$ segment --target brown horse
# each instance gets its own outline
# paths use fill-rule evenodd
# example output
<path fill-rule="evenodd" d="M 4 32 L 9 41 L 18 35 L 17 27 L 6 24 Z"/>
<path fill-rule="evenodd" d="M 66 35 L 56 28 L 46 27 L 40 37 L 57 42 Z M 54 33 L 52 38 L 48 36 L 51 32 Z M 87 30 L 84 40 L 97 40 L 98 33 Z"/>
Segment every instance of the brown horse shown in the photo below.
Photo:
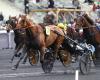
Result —
<path fill-rule="evenodd" d="M 26 36 L 27 34 L 26 44 L 27 46 L 31 46 L 31 48 L 35 49 L 40 51 L 40 62 L 43 63 L 44 61 L 44 56 L 47 50 L 47 48 L 53 45 L 53 47 L 55 54 L 54 53 L 55 59 L 57 57 L 57 53 L 59 48 L 60 48 L 60 46 L 63 42 L 64 38 L 64 34 L 62 30 L 54 25 L 49 25 L 49 27 L 53 27 L 54 28 L 50 31 L 50 35 L 46 35 L 45 32 L 44 27 L 34 23 L 25 16 L 22 16 L 20 20 L 17 25 L 17 28 L 22 28 L 22 27 L 26 29 Z M 16 67 L 18 65 L 17 63 Z"/>
<path fill-rule="evenodd" d="M 100 53 L 100 49 L 99 51 L 100 47 L 100 32 L 96 27 L 96 26 L 93 21 L 87 14 L 83 14 L 83 15 L 77 18 L 76 21 L 76 28 L 81 28 L 82 26 L 83 30 L 83 33 L 84 37 L 87 41 L 89 43 L 94 45 L 96 49 L 96 54 L 97 52 L 96 57 L 98 57 L 98 55 L 100 58 L 100 55 L 99 55 Z"/>
<path fill-rule="evenodd" d="M 29 61 L 31 65 L 36 64 L 38 62 L 38 59 L 34 59 L 37 58 L 38 56 L 34 54 L 38 52 L 30 49 L 28 52 L 26 52 L 25 48 L 26 49 L 26 46 L 25 46 L 25 40 L 26 38 L 25 37 L 26 37 L 26 33 L 25 33 L 26 32 L 25 29 L 21 28 L 19 29 L 16 27 L 17 26 L 18 21 L 21 15 L 19 16 L 19 18 L 16 17 L 15 15 L 14 17 L 9 17 L 9 20 L 6 21 L 7 26 L 6 27 L 7 27 L 7 32 L 9 32 L 10 30 L 13 30 L 14 31 L 14 42 L 15 42 L 16 46 L 15 46 L 14 55 L 12 57 L 10 62 L 12 63 L 12 62 L 15 56 L 18 56 L 19 54 L 18 53 L 19 53 L 19 51 L 22 49 L 23 52 L 23 54 L 20 53 L 21 54 L 21 56 L 19 56 L 21 58 L 22 56 L 25 56 L 24 61 L 23 61 L 24 64 L 26 62 L 27 58 L 29 58 Z M 30 54 L 28 55 L 28 54 Z M 27 53 L 27 54 L 26 54 Z M 25 54 L 26 54 L 26 55 Z M 36 57 L 37 56 L 37 57 Z M 20 59 L 19 60 L 20 60 Z"/>

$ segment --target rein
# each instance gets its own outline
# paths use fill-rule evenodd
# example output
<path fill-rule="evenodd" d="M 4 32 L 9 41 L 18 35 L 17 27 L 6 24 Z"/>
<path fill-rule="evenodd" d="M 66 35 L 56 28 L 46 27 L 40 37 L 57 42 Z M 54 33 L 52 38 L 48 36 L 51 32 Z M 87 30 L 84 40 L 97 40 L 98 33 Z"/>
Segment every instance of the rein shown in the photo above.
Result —
<path fill-rule="evenodd" d="M 97 26 L 93 26 L 91 27 L 85 27 L 81 29 L 83 29 L 93 28 Z M 74 28 L 76 29 L 80 29 L 81 28 Z"/>

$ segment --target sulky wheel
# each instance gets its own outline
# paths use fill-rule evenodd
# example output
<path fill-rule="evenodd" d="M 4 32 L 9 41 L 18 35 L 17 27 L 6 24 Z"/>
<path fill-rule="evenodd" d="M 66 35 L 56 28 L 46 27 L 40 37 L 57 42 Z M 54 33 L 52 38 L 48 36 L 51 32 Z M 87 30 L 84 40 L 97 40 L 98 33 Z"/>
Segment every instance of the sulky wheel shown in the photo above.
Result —
<path fill-rule="evenodd" d="M 70 64 L 71 60 L 71 56 L 69 51 L 65 50 L 59 50 L 59 56 L 60 60 L 65 67 L 69 65 L 67 64 Z"/>
<path fill-rule="evenodd" d="M 44 57 L 44 60 L 42 64 L 42 68 L 45 73 L 50 73 L 52 71 L 54 62 L 55 61 L 52 53 L 48 52 L 47 52 Z"/>
<path fill-rule="evenodd" d="M 29 58 L 29 62 L 33 67 L 33 65 L 38 63 L 39 59 L 39 52 L 35 50 L 34 51 L 32 50 L 31 49 L 30 54 L 28 58 Z"/>
<path fill-rule="evenodd" d="M 90 55 L 88 54 L 89 55 L 83 54 L 80 59 L 79 68 L 80 66 L 80 72 L 84 75 L 88 74 L 89 73 L 91 68 L 91 64 Z"/>

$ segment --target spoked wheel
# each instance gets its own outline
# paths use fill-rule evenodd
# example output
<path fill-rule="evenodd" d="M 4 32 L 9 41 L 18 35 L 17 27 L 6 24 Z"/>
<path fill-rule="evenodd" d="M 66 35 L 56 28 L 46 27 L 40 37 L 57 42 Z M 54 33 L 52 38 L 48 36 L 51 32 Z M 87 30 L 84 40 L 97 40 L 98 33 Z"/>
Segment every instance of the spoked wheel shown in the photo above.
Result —
<path fill-rule="evenodd" d="M 45 73 L 50 73 L 52 71 L 54 62 L 55 61 L 52 53 L 48 52 L 47 52 L 44 57 L 44 60 L 42 64 L 42 68 Z"/>
<path fill-rule="evenodd" d="M 34 50 L 30 51 L 29 55 L 30 53 L 29 58 L 29 62 L 33 67 L 33 65 L 38 63 L 39 59 L 39 52 L 36 50 L 32 51 Z"/>
<path fill-rule="evenodd" d="M 59 50 L 59 56 L 60 60 L 65 67 L 69 66 L 68 65 L 71 61 L 71 59 L 70 52 L 66 50 Z"/>
<path fill-rule="evenodd" d="M 80 59 L 79 68 L 80 66 L 80 72 L 84 75 L 88 74 L 89 73 L 91 68 L 91 64 L 90 55 L 83 54 L 81 58 Z"/>

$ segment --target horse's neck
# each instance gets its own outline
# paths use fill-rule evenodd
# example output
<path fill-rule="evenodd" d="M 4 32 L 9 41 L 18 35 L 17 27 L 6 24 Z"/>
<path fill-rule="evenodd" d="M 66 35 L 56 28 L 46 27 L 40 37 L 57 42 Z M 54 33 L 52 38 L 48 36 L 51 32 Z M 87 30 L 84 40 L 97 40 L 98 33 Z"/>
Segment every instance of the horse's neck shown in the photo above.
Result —
<path fill-rule="evenodd" d="M 45 32 L 44 31 L 44 27 L 38 24 L 35 24 L 31 27 L 30 27 L 33 32 L 34 34 L 34 32 L 38 34 Z"/>
<path fill-rule="evenodd" d="M 70 38 L 74 39 L 74 40 L 78 38 L 78 32 L 75 32 L 72 28 L 68 28 L 67 30 L 67 34 Z"/>
<path fill-rule="evenodd" d="M 84 37 L 87 41 L 89 43 L 95 45 L 96 43 L 100 43 L 100 38 L 96 38 L 99 37 L 96 35 L 100 35 L 100 33 L 98 33 L 98 30 L 97 32 L 96 27 L 92 26 L 89 28 L 84 28 L 83 31 Z"/>
<path fill-rule="evenodd" d="M 86 39 L 89 44 L 93 44 L 93 36 L 90 34 L 89 29 L 85 28 L 83 30 L 83 35 L 84 39 Z"/>
<path fill-rule="evenodd" d="M 85 21 L 87 25 L 85 26 L 88 27 L 83 29 L 85 35 L 84 35 L 86 39 L 90 42 L 92 43 L 90 44 L 96 44 L 94 43 L 98 44 L 99 43 L 100 45 L 100 33 L 97 29 L 95 25 L 93 24 L 88 23 L 88 22 L 85 18 Z"/>
<path fill-rule="evenodd" d="M 87 30 L 84 30 L 89 32 L 89 34 L 92 34 L 93 37 L 96 34 L 99 32 L 94 24 L 90 24 L 90 23 L 89 24 L 87 20 L 85 20 L 85 25 L 84 26 L 86 26 L 84 28 L 86 27 Z M 100 34 L 100 33 L 99 34 Z M 94 35 L 93 35 L 94 34 Z"/>
<path fill-rule="evenodd" d="M 95 32 L 96 28 L 96 27 L 93 21 L 87 16 L 87 17 L 88 18 L 84 17 L 83 18 L 85 22 L 85 28 L 86 26 L 88 30 L 89 28 L 89 31 Z M 91 22 L 92 23 L 89 22 L 90 20 Z"/>
<path fill-rule="evenodd" d="M 86 28 L 84 29 L 88 29 L 83 31 L 88 31 L 89 34 L 92 34 L 93 33 L 93 29 L 94 25 L 90 24 L 85 17 L 83 17 L 84 21 L 83 29 Z"/>
<path fill-rule="evenodd" d="M 73 32 L 72 28 L 67 28 L 67 33 L 69 37 L 73 38 Z"/>

